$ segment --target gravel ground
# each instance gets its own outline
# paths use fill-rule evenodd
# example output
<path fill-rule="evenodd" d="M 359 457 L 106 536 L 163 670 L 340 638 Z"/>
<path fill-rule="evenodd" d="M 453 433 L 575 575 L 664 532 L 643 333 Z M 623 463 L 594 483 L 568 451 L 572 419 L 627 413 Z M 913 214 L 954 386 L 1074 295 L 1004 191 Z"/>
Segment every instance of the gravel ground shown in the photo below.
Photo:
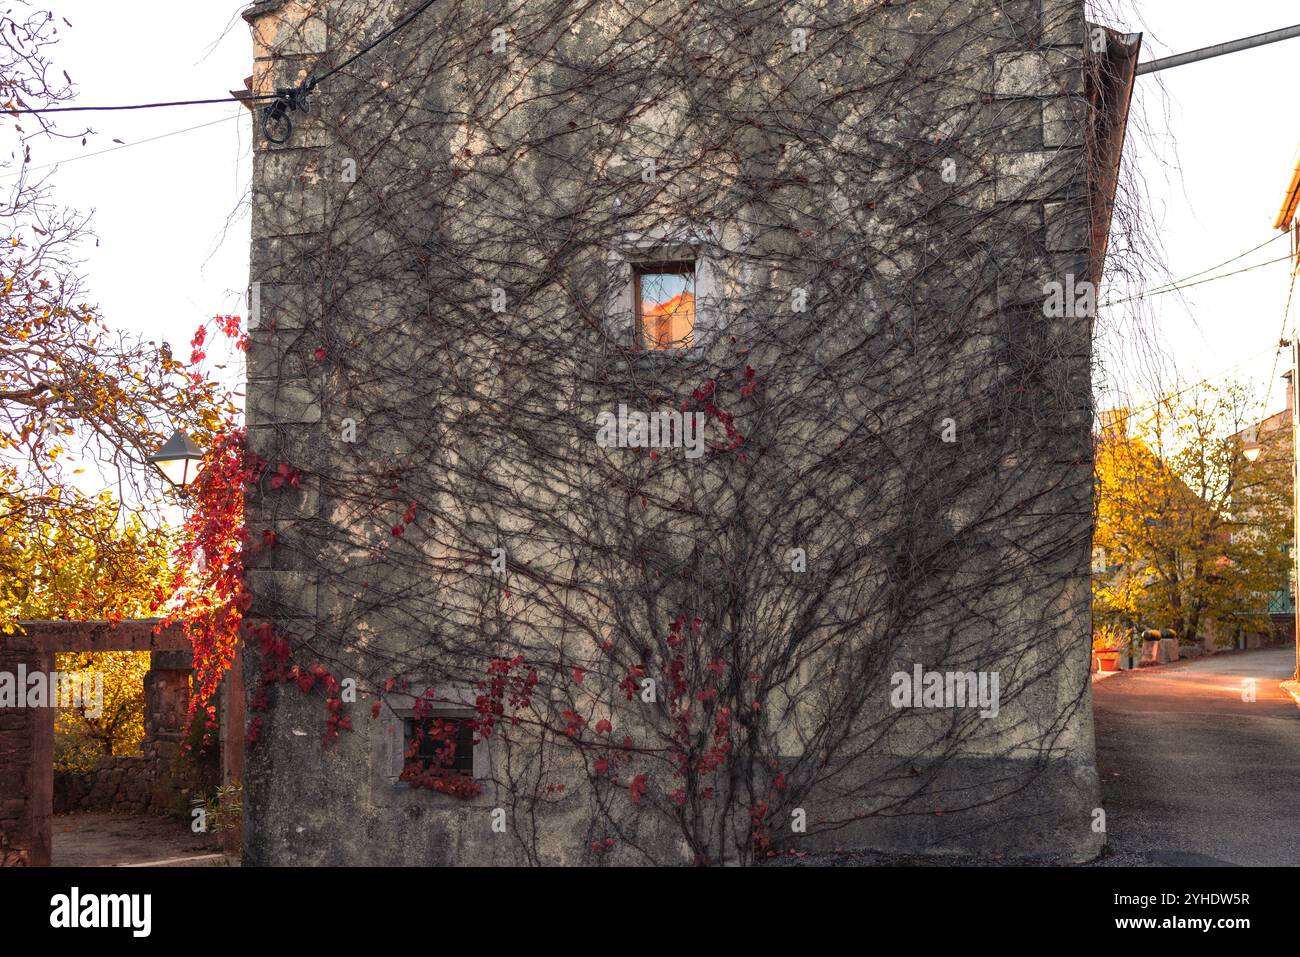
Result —
<path fill-rule="evenodd" d="M 55 816 L 53 820 L 51 862 L 53 866 L 87 867 L 92 866 L 111 866 L 200 857 L 220 851 L 214 837 L 194 833 L 183 823 L 168 818 L 139 815 L 96 813 L 75 813 Z M 208 866 L 211 860 L 201 860 L 195 866 Z"/>

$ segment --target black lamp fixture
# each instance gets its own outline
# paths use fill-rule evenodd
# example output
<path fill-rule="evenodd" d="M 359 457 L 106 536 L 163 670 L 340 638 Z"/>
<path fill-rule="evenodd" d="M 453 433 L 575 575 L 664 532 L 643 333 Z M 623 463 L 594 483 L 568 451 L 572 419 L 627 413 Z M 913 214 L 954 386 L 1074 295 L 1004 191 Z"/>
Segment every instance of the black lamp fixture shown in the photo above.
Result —
<path fill-rule="evenodd" d="M 149 456 L 147 460 L 156 466 L 163 475 L 174 487 L 183 490 L 192 484 L 202 468 L 203 452 L 184 431 L 178 430 L 167 441 L 159 451 Z"/>

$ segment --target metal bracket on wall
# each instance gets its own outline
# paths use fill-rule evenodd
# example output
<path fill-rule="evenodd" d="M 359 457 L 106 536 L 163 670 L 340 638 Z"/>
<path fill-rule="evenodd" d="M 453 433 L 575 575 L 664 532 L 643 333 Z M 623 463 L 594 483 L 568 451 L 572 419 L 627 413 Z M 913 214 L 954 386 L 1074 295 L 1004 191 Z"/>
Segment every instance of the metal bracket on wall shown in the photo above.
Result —
<path fill-rule="evenodd" d="M 293 133 L 292 112 L 299 111 L 306 115 L 310 112 L 308 98 L 317 83 L 315 78 L 309 77 L 296 87 L 277 89 L 273 100 L 263 110 L 262 130 L 268 141 L 278 145 L 288 142 Z"/>

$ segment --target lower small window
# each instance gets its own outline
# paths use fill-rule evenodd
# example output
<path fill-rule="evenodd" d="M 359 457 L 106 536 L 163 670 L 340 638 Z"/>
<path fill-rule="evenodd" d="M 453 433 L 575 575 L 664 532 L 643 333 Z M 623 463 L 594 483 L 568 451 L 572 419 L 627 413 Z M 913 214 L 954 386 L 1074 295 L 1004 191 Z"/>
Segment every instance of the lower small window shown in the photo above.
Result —
<path fill-rule="evenodd" d="M 413 788 L 425 788 L 462 797 L 476 796 L 482 790 L 474 780 L 477 721 L 469 716 L 434 715 L 404 718 L 404 741 L 403 764 L 399 779 Z"/>
<path fill-rule="evenodd" d="M 422 771 L 441 769 L 473 777 L 474 728 L 471 719 L 452 717 L 405 718 L 406 766 L 416 765 Z"/>

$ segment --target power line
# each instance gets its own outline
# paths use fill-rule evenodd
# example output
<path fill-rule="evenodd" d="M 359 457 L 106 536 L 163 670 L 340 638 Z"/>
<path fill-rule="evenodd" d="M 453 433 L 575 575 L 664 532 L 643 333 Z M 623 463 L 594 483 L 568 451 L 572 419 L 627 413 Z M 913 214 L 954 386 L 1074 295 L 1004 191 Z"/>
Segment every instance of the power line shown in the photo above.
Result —
<path fill-rule="evenodd" d="M 1098 308 L 1107 307 L 1147 298 L 1158 295 L 1174 292 L 1248 272 L 1273 264 L 1291 259 L 1289 254 L 1278 258 L 1255 264 L 1241 269 L 1193 282 L 1188 282 L 1181 280 L 1173 284 L 1123 299 L 1111 301 L 1100 304 Z"/>
<path fill-rule="evenodd" d="M 237 119 L 244 115 L 242 109 L 240 111 L 213 121 L 182 129 L 176 130 L 139 140 L 76 156 L 71 157 L 38 166 L 26 166 L 18 172 L 1 175 L 0 180 L 5 180 L 17 178 L 25 174 L 55 167 L 80 160 L 103 155 L 161 140 L 228 122 L 233 119 Z"/>
<path fill-rule="evenodd" d="M 12 115 L 62 113 L 67 112 L 92 112 L 125 111 L 181 106 L 204 105 L 235 102 L 240 103 L 255 100 L 275 99 L 275 94 L 264 94 L 260 95 L 240 98 L 229 95 L 219 98 L 195 100 L 159 102 L 127 105 L 51 107 L 32 109 L 18 109 L 7 108 L 3 111 Z"/>
<path fill-rule="evenodd" d="M 1268 352 L 1268 348 L 1260 350 L 1217 372 L 1172 392 L 1158 395 L 1143 405 L 1129 408 L 1131 414 L 1155 407 L 1166 401 L 1198 387 L 1214 381 L 1225 376 L 1244 365 L 1257 359 Z M 1268 347 L 1275 350 L 1274 358 L 1276 359 L 1276 347 Z M 1112 394 L 1119 390 L 1111 390 Z"/>
<path fill-rule="evenodd" d="M 434 4 L 435 0 L 426 0 L 422 4 L 391 29 L 361 50 L 313 81 L 314 85 L 323 82 L 344 69 L 358 59 L 405 28 Z"/>
<path fill-rule="evenodd" d="M 1231 272 L 1190 283 L 1188 281 L 1241 259 L 1289 234 L 1279 233 L 1254 247 L 1225 261 L 1192 274 L 1167 285 L 1143 294 L 1102 305 L 1112 305 L 1193 286 L 1245 272 L 1291 258 L 1289 255 Z M 1145 405 L 1132 408 L 1130 412 L 1143 411 L 1200 386 L 1209 383 L 1262 356 L 1271 348 L 1273 352 L 1273 369 L 1270 373 L 1269 381 L 1273 380 L 1280 346 L 1272 346 L 1261 350 L 1235 363 L 1216 373 L 1175 391 L 1157 396 Z M 1283 318 L 1283 333 L 1285 329 L 1286 317 L 1289 313 L 1291 297 L 1289 293 L 1287 305 Z M 1296 277 L 1294 273 L 1291 280 L 1293 290 Z"/>
<path fill-rule="evenodd" d="M 1279 336 L 1279 343 L 1258 351 L 1215 373 L 1175 391 L 1157 396 L 1142 406 L 1131 408 L 1129 412 L 1137 412 L 1152 408 L 1167 400 L 1220 378 L 1265 354 L 1271 348 L 1273 352 L 1273 364 L 1267 381 L 1271 384 L 1276 370 L 1278 356 L 1282 347 L 1282 342 Z M 1297 273 L 1292 274 L 1291 286 L 1283 319 L 1283 332 L 1285 332 L 1287 317 L 1290 311 L 1291 294 L 1294 290 Z M 1268 390 L 1272 386 L 1267 386 L 1264 401 L 1267 402 Z M 1282 258 L 1287 259 L 1292 258 L 1288 256 Z"/>
<path fill-rule="evenodd" d="M 1269 377 L 1266 381 L 1266 396 L 1271 387 L 1276 371 L 1278 358 L 1285 341 L 1283 337 L 1285 333 L 1290 310 L 1297 272 L 1293 271 L 1291 277 L 1287 300 L 1282 319 L 1282 326 L 1278 338 L 1278 344 L 1274 351 L 1273 362 Z M 1294 387 L 1300 388 L 1300 383 L 1293 383 Z"/>
<path fill-rule="evenodd" d="M 1268 239 L 1254 247 L 1225 261 L 1191 274 L 1166 285 L 1172 286 L 1192 279 L 1231 264 L 1258 250 L 1267 246 L 1286 236 L 1286 233 L 1282 232 L 1273 235 Z M 1157 291 L 1165 286 L 1157 286 Z"/>
<path fill-rule="evenodd" d="M 1115 301 L 1116 303 L 1124 302 L 1165 291 L 1170 291 L 1191 280 L 1235 262 L 1273 243 L 1287 235 L 1286 233 L 1276 233 L 1267 240 L 1229 259 L 1211 266 L 1168 283 L 1163 284 L 1129 299 Z M 1101 305 L 1107 305 L 1116 304 L 1109 302 Z"/>
<path fill-rule="evenodd" d="M 14 115 L 48 114 L 55 113 L 128 111 L 185 106 L 207 105 L 232 102 L 245 103 L 269 100 L 273 102 L 269 109 L 281 104 L 294 93 L 303 98 L 318 85 L 341 71 L 404 29 L 434 4 L 438 0 L 425 0 L 418 7 L 383 34 L 348 58 L 319 77 L 310 77 L 293 91 L 281 90 L 275 93 L 244 96 L 229 95 L 217 98 L 102 106 L 75 106 L 13 109 L 7 108 L 2 111 Z M 297 108 L 289 104 L 285 104 L 287 108 Z"/>

